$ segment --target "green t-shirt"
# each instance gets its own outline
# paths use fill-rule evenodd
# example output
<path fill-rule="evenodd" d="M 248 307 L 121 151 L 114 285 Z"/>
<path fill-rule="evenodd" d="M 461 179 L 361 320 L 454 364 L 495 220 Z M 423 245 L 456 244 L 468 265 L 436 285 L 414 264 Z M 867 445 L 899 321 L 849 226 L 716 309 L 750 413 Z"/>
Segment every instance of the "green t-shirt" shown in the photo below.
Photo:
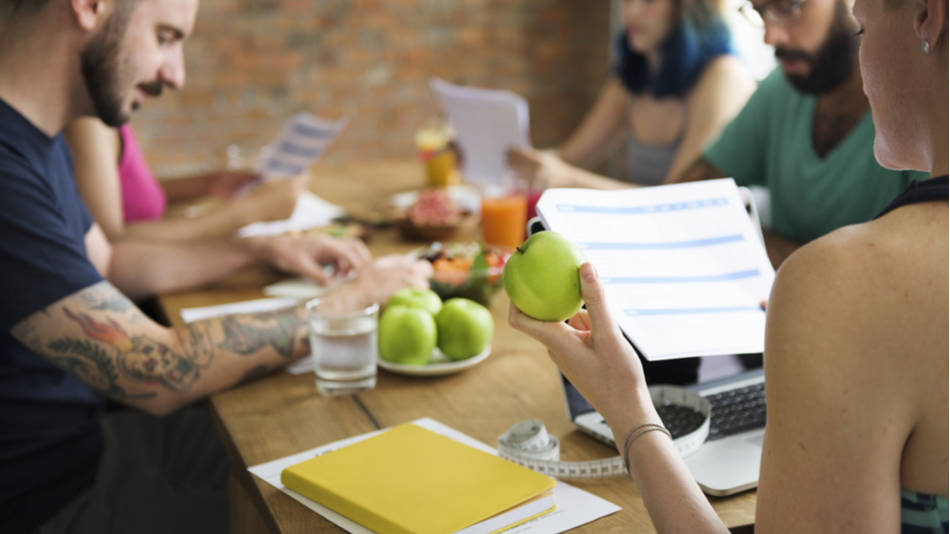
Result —
<path fill-rule="evenodd" d="M 851 132 L 822 158 L 815 153 L 812 141 L 812 127 L 816 98 L 799 92 L 787 82 L 781 68 L 776 68 L 759 86 L 739 115 L 725 128 L 719 139 L 706 149 L 704 156 L 709 163 L 731 176 L 741 185 L 761 185 L 769 188 L 771 199 L 771 230 L 785 237 L 803 243 L 821 236 L 839 227 L 872 219 L 914 180 L 929 178 L 926 173 L 886 170 L 877 163 L 873 154 L 874 130 L 870 110 Z"/>

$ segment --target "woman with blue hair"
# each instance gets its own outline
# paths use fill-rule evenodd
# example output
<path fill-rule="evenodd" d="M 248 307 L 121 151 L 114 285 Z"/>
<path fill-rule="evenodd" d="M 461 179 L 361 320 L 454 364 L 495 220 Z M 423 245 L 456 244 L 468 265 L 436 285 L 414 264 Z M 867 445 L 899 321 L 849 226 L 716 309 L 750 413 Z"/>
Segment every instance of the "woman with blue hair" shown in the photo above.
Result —
<path fill-rule="evenodd" d="M 616 66 L 595 104 L 580 126 L 563 145 L 553 150 L 511 149 L 508 161 L 518 174 L 530 181 L 552 187 L 618 188 L 631 185 L 585 171 L 604 157 L 609 140 L 622 128 L 628 130 L 628 181 L 646 186 L 669 182 L 685 170 L 743 106 L 755 87 L 754 81 L 741 62 L 733 53 L 730 34 L 715 0 L 625 0 L 623 4 L 623 30 L 618 37 Z"/>

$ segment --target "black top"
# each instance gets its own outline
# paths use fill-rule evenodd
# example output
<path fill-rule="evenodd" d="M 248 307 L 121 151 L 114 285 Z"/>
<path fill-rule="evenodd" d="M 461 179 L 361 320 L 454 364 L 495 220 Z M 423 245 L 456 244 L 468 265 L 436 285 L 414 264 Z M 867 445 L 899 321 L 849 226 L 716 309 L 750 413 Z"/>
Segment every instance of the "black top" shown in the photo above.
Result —
<path fill-rule="evenodd" d="M 913 181 L 906 190 L 897 197 L 879 214 L 874 219 L 878 218 L 902 206 L 915 203 L 936 201 L 948 202 L 948 175 L 943 176 L 921 181 Z"/>
<path fill-rule="evenodd" d="M 0 99 L 0 533 L 32 531 L 92 483 L 102 445 L 98 420 L 105 399 L 76 377 L 60 369 L 13 338 L 11 328 L 30 315 L 103 279 L 87 258 L 84 239 L 93 221 L 77 192 L 72 167 L 72 158 L 62 134 L 50 138 L 13 108 Z"/>

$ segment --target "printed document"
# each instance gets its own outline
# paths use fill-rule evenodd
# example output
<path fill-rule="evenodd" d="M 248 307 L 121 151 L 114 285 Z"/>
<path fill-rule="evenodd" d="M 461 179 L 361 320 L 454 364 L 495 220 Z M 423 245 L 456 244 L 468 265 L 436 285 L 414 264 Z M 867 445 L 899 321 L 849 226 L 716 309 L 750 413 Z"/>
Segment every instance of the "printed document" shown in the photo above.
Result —
<path fill-rule="evenodd" d="M 576 243 L 595 267 L 604 285 L 610 312 L 639 352 L 650 361 L 688 357 L 763 352 L 765 315 L 759 304 L 767 299 L 775 276 L 754 221 L 748 215 L 732 178 L 618 191 L 603 191 L 580 189 L 550 189 L 544 193 L 536 208 L 546 228 L 557 231 Z"/>
<path fill-rule="evenodd" d="M 430 86 L 438 98 L 446 115 L 456 132 L 457 140 L 462 153 L 462 171 L 469 183 L 488 187 L 493 186 L 509 190 L 513 185 L 513 176 L 506 162 L 506 152 L 510 147 L 530 147 L 529 132 L 529 115 L 527 102 L 520 96 L 509 91 L 466 87 L 451 84 L 439 79 L 432 79 Z"/>

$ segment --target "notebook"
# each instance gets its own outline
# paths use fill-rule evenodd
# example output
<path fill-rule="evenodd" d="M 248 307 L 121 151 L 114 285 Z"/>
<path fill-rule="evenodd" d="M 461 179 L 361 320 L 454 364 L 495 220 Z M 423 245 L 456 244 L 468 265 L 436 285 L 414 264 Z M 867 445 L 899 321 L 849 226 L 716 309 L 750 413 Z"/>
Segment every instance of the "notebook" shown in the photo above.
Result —
<path fill-rule="evenodd" d="M 486 534 L 503 530 L 552 511 L 555 506 L 552 492 L 556 483 L 553 479 L 412 424 L 403 424 L 365 440 L 286 468 L 281 472 L 281 482 L 288 488 L 376 532 L 383 533 L 445 533 Z"/>

